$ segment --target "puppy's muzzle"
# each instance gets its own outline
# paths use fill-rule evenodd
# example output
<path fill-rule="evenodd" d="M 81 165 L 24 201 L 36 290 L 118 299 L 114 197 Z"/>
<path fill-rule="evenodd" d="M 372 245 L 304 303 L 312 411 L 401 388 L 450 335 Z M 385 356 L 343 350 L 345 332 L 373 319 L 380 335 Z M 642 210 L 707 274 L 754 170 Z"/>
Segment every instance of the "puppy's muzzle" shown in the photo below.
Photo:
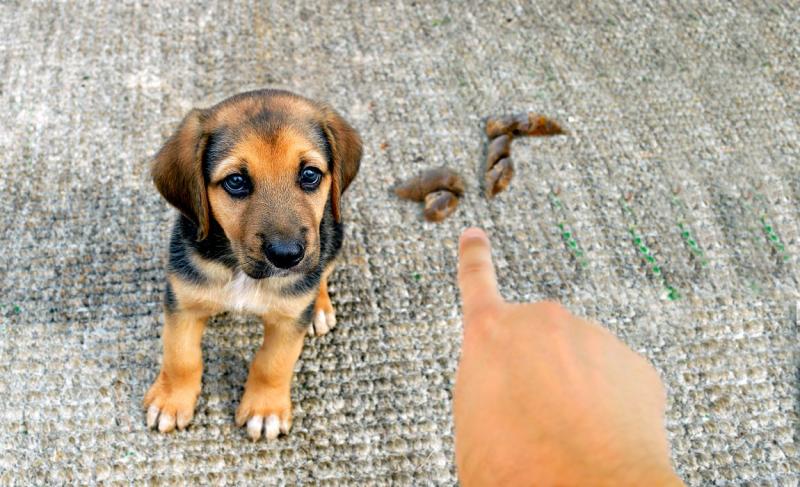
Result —
<path fill-rule="evenodd" d="M 268 260 L 277 267 L 283 269 L 289 269 L 301 262 L 305 254 L 305 246 L 303 242 L 299 240 L 273 240 L 266 243 L 264 247 L 264 252 Z"/>

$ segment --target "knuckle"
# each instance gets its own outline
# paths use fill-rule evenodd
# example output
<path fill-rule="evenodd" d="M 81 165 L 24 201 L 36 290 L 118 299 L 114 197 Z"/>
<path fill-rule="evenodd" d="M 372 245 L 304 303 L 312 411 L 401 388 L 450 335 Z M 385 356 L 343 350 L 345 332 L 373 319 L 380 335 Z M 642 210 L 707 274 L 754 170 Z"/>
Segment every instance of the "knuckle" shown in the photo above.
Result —
<path fill-rule="evenodd" d="M 471 260 L 473 261 L 463 262 L 459 269 L 459 273 L 463 276 L 471 276 L 482 273 L 486 268 L 486 263 L 482 261 L 478 260 Z"/>

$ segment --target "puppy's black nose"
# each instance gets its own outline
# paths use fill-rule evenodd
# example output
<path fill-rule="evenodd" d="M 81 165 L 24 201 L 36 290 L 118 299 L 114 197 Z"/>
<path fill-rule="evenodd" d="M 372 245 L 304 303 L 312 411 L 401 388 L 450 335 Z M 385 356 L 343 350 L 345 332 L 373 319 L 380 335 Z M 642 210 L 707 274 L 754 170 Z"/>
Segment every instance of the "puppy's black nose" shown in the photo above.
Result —
<path fill-rule="evenodd" d="M 305 249 L 303 243 L 295 240 L 283 241 L 276 240 L 268 243 L 265 247 L 265 253 L 270 262 L 279 268 L 286 269 L 290 268 L 298 264 L 303 258 Z"/>

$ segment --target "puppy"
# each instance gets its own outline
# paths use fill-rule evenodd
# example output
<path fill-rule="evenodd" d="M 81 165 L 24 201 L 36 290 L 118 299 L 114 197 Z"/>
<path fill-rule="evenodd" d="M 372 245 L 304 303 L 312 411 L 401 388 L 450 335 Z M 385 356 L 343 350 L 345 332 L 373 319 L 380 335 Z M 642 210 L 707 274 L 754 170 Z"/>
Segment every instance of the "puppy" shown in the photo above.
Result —
<path fill-rule="evenodd" d="M 270 440 L 290 430 L 292 418 L 290 392 L 294 366 L 302 349 L 305 334 L 323 335 L 336 325 L 335 315 L 327 289 L 327 281 L 342 243 L 341 197 L 358 172 L 362 153 L 361 137 L 331 108 L 286 91 L 260 90 L 236 95 L 211 108 L 192 110 L 157 154 L 152 164 L 152 178 L 162 196 L 180 211 L 171 234 L 164 303 L 163 354 L 161 370 L 144 398 L 147 426 L 166 432 L 189 425 L 202 382 L 201 336 L 208 318 L 225 310 L 253 313 L 262 318 L 265 339 L 254 357 L 235 419 L 254 441 L 263 435 Z"/>

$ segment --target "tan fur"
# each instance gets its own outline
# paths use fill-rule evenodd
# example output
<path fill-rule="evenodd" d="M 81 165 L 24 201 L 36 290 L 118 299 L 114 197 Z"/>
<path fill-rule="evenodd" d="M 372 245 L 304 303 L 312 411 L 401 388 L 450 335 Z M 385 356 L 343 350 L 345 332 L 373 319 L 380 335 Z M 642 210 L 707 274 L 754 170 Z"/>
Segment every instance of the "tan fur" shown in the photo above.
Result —
<path fill-rule="evenodd" d="M 327 292 L 327 278 L 333 270 L 333 264 L 326 270 L 318 291 L 295 297 L 285 297 L 278 290 L 289 282 L 291 278 L 278 278 L 254 280 L 218 264 L 195 256 L 195 261 L 212 281 L 201 286 L 193 285 L 171 274 L 168 279 L 182 307 L 181 312 L 167 313 L 163 336 L 164 355 L 161 372 L 145 397 L 145 407 L 155 406 L 161 410 L 160 431 L 165 432 L 184 427 L 192 418 L 196 400 L 201 388 L 202 360 L 200 344 L 204 327 L 209 316 L 228 310 L 250 312 L 260 316 L 264 326 L 264 339 L 261 347 L 253 359 L 242 399 L 236 415 L 236 423 L 241 426 L 253 415 L 266 416 L 276 414 L 288 430 L 292 419 L 291 412 L 290 389 L 294 365 L 302 349 L 305 330 L 297 326 L 296 317 L 315 299 L 315 310 L 334 311 Z M 238 283 L 242 280 L 247 283 L 244 288 Z"/>
<path fill-rule="evenodd" d="M 211 211 L 232 244 L 233 250 L 243 260 L 249 258 L 255 261 L 260 260 L 264 222 L 269 222 L 270 231 L 291 233 L 295 227 L 301 226 L 307 229 L 307 249 L 317 249 L 319 239 L 318 230 L 331 187 L 332 177 L 322 156 L 303 135 L 290 127 L 285 127 L 270 141 L 253 134 L 246 135 L 227 158 L 212 173 L 208 188 Z M 226 177 L 245 168 L 254 185 L 253 194 L 245 200 L 237 200 L 230 198 L 222 187 L 222 183 Z M 303 191 L 295 183 L 302 165 L 315 167 L 324 173 L 319 190 L 309 194 Z M 301 265 L 307 270 L 317 266 L 317 254 L 309 252 Z"/>
<path fill-rule="evenodd" d="M 332 187 L 332 206 L 334 218 L 339 222 L 341 218 L 340 197 L 355 177 L 358 171 L 362 154 L 362 144 L 359 136 L 352 127 L 328 107 L 325 111 L 324 127 L 328 137 L 333 141 L 332 149 L 335 168 L 334 169 Z"/>
<path fill-rule="evenodd" d="M 300 329 L 289 319 L 282 320 L 269 317 L 262 317 L 264 325 L 264 339 L 261 347 L 256 353 L 251 365 L 243 396 L 236 413 L 236 424 L 242 427 L 249 418 L 256 416 L 266 417 L 271 414 L 277 415 L 283 423 L 291 424 L 291 410 L 290 389 L 294 366 L 301 352 L 306 331 Z"/>
<path fill-rule="evenodd" d="M 194 256 L 195 261 L 202 261 L 201 268 L 213 272 L 214 278 L 202 285 L 189 283 L 174 275 L 169 275 L 168 279 L 182 308 L 195 313 L 205 313 L 212 315 L 225 311 L 244 312 L 260 315 L 265 318 L 281 319 L 288 316 L 294 318 L 300 315 L 315 296 L 313 292 L 298 296 L 285 296 L 279 291 L 295 279 L 291 277 L 276 277 L 259 280 L 252 279 L 240 272 L 234 272 L 218 264 Z"/>
<path fill-rule="evenodd" d="M 145 407 L 154 407 L 160 410 L 162 416 L 157 429 L 163 432 L 171 431 L 177 426 L 181 428 L 188 424 L 192 419 L 196 401 L 201 389 L 202 365 L 201 338 L 210 313 L 185 311 L 177 314 L 167 313 L 162 335 L 164 353 L 161 371 L 146 395 L 144 401 Z"/>
<path fill-rule="evenodd" d="M 323 275 L 321 280 L 318 293 L 315 301 L 314 312 L 314 317 L 321 311 L 324 313 L 333 313 L 334 309 L 330 297 L 328 293 L 327 282 L 329 276 L 334 269 L 334 265 L 330 265 Z"/>
<path fill-rule="evenodd" d="M 163 196 L 186 216 L 197 224 L 199 228 L 198 238 L 205 238 L 209 230 L 209 205 L 201 169 L 201 157 L 207 137 L 204 125 L 208 115 L 206 111 L 194 109 L 184 118 L 175 134 L 169 139 L 155 157 L 152 167 L 152 179 Z"/>

